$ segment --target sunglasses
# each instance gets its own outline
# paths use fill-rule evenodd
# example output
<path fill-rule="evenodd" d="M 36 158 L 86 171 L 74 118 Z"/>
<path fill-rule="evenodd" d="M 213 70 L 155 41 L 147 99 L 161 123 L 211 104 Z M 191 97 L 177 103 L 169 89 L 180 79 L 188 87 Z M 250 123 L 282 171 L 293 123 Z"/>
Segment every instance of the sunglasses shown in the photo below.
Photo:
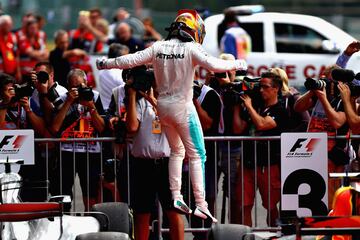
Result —
<path fill-rule="evenodd" d="M 260 84 L 259 87 L 265 89 L 272 88 L 273 86 L 269 84 Z"/>

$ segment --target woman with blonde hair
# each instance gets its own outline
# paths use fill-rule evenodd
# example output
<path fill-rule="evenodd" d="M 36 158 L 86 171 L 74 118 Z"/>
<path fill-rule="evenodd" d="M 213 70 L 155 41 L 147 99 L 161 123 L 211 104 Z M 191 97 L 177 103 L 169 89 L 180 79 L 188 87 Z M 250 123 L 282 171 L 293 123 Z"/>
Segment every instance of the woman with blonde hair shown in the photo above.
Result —
<path fill-rule="evenodd" d="M 277 75 L 281 78 L 282 82 L 282 87 L 281 89 L 282 95 L 287 95 L 290 91 L 290 87 L 289 89 L 288 82 L 289 82 L 288 77 L 286 73 L 283 69 L 279 68 L 270 68 L 269 71 Z M 298 91 L 294 88 L 291 89 L 295 89 L 293 90 Z"/>
<path fill-rule="evenodd" d="M 269 71 L 277 75 L 281 78 L 282 82 L 281 94 L 280 101 L 285 109 L 287 110 L 290 121 L 288 127 L 289 127 L 288 132 L 304 132 L 307 130 L 307 126 L 310 119 L 310 115 L 308 111 L 300 112 L 294 112 L 294 105 L 296 101 L 300 96 L 298 90 L 293 87 L 289 87 L 289 81 L 288 77 L 286 73 L 283 69 L 279 68 L 270 68 Z"/>

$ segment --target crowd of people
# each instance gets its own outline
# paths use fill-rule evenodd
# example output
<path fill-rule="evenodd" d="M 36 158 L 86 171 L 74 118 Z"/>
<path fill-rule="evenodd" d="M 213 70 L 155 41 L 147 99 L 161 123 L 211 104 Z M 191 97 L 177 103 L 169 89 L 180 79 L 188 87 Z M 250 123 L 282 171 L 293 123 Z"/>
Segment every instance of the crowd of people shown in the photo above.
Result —
<path fill-rule="evenodd" d="M 183 239 L 184 222 L 180 214 L 193 214 L 198 217 L 192 222 L 193 226 L 201 226 L 199 219 L 204 219 L 207 226 L 218 220 L 214 216 L 219 172 L 225 175 L 224 193 L 230 198 L 230 222 L 252 226 L 252 212 L 257 188 L 260 193 L 263 205 L 268 213 L 268 226 L 275 226 L 279 217 L 280 187 L 280 141 L 243 141 L 221 142 L 217 145 L 209 141 L 204 143 L 203 136 L 278 136 L 284 132 L 327 132 L 329 136 L 344 135 L 350 131 L 358 135 L 360 122 L 356 107 L 356 98 L 351 95 L 349 87 L 345 84 L 332 81 L 331 69 L 344 68 L 350 57 L 360 50 L 358 42 L 350 43 L 334 65 L 327 67 L 323 74 L 338 91 L 330 91 L 330 87 L 309 90 L 303 94 L 288 85 L 288 79 L 285 71 L 279 68 L 271 68 L 257 77 L 258 90 L 249 90 L 242 94 L 235 93 L 232 89 L 237 82 L 246 81 L 248 77 L 236 70 L 246 70 L 245 60 L 235 60 L 245 58 L 250 41 L 231 16 L 222 25 L 222 36 L 218 36 L 219 45 L 224 52 L 218 59 L 209 57 L 200 46 L 205 34 L 197 15 L 181 12 L 169 29 L 169 34 L 164 42 L 149 17 L 142 21 L 130 15 L 124 8 L 117 9 L 116 22 L 110 25 L 99 8 L 79 12 L 77 28 L 70 31 L 57 30 L 54 36 L 55 48 L 49 52 L 46 46 L 47 37 L 42 28 L 41 18 L 31 12 L 23 16 L 21 28 L 14 30 L 11 15 L 0 15 L 0 98 L 0 129 L 34 129 L 36 138 L 92 138 L 104 136 L 115 136 L 114 144 L 101 144 L 97 142 L 67 142 L 60 144 L 35 144 L 35 165 L 21 167 L 19 172 L 25 182 L 46 180 L 47 172 L 50 179 L 50 195 L 64 194 L 73 195 L 74 173 L 79 176 L 85 210 L 101 200 L 99 185 L 103 177 L 101 161 L 115 156 L 122 161 L 129 158 L 131 195 L 130 205 L 135 211 L 135 239 L 148 239 L 150 219 L 158 197 L 168 219 L 172 239 Z M 346 152 L 347 142 L 334 139 L 328 141 L 328 172 L 342 172 L 350 159 L 340 159 L 337 150 Z M 89 56 L 96 53 L 106 54 L 109 59 L 98 62 L 100 84 L 96 85 Z M 42 188 L 32 191 L 21 191 L 23 201 L 45 201 L 48 197 Z M 181 175 L 188 171 L 191 176 L 194 201 L 187 203 L 184 190 L 188 187 Z M 229 36 L 242 36 L 246 50 L 229 48 Z M 195 65 L 200 65 L 209 71 L 205 80 L 196 79 Z M 134 85 L 143 78 L 149 81 L 153 80 L 153 87 L 143 90 Z M 329 207 L 339 183 L 329 179 Z M 119 176 L 120 199 L 124 201 L 123 178 Z M 204 234 L 196 233 L 195 239 L 207 239 Z M 194 15 L 196 24 L 188 23 Z M 127 155 L 126 144 L 130 150 Z M 197 31 L 190 31 L 192 26 Z"/>

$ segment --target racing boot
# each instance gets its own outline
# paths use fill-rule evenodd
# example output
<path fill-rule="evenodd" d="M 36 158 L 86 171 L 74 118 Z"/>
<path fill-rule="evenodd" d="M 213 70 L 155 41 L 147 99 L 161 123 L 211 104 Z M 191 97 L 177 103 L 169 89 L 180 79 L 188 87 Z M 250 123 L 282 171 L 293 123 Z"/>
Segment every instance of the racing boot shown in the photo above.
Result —
<path fill-rule="evenodd" d="M 205 220 L 206 219 L 210 218 L 211 219 L 213 223 L 217 223 L 219 221 L 215 218 L 214 218 L 210 212 L 207 207 L 202 207 L 198 205 L 197 205 L 195 210 L 194 211 L 194 215 Z"/>
<path fill-rule="evenodd" d="M 182 214 L 191 214 L 192 212 L 192 211 L 187 205 L 184 201 L 182 197 L 178 197 L 174 199 L 173 206 L 175 209 L 177 211 Z"/>

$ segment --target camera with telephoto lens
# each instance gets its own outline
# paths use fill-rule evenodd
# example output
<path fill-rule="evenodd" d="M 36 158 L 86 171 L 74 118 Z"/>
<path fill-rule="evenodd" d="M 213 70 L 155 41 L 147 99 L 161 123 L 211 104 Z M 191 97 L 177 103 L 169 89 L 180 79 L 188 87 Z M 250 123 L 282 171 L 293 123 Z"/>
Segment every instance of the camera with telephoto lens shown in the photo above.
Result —
<path fill-rule="evenodd" d="M 53 86 L 48 89 L 47 97 L 49 101 L 53 104 L 56 109 L 59 109 L 64 102 L 60 95 L 59 94 L 56 90 L 56 88 L 57 84 L 54 84 Z"/>
<path fill-rule="evenodd" d="M 328 86 L 329 86 L 329 80 L 325 78 L 315 79 L 309 77 L 305 79 L 304 85 L 307 90 L 320 90 Z"/>
<path fill-rule="evenodd" d="M 85 87 L 81 86 L 77 88 L 79 96 L 79 100 L 88 101 L 89 101 L 93 100 L 94 96 L 94 94 L 91 87 Z"/>
<path fill-rule="evenodd" d="M 49 74 L 47 72 L 43 71 L 40 71 L 36 73 L 37 79 L 40 83 L 46 83 L 49 79 Z"/>
<path fill-rule="evenodd" d="M 319 79 L 307 78 L 306 79 L 304 83 L 305 88 L 308 90 L 320 90 L 325 88 L 327 95 L 332 96 L 337 96 L 339 95 L 339 91 L 337 87 L 338 83 L 337 81 L 328 79 L 324 77 L 323 77 Z"/>
<path fill-rule="evenodd" d="M 345 69 L 333 69 L 331 73 L 332 79 L 333 80 L 330 80 L 326 78 L 315 79 L 311 78 L 307 78 L 305 81 L 304 85 L 307 90 L 320 90 L 326 87 L 326 91 L 330 93 L 333 97 L 339 95 L 339 91 L 337 87 L 338 83 L 338 82 L 342 82 L 348 85 L 350 89 L 352 97 L 353 96 L 360 96 L 360 86 L 353 80 L 356 79 L 356 80 L 360 79 L 360 73 L 356 74 L 353 71 Z"/>
<path fill-rule="evenodd" d="M 122 75 L 124 81 L 127 85 L 127 86 L 132 88 L 138 91 L 146 92 L 151 89 L 152 85 L 155 80 L 154 72 L 151 70 L 149 70 L 143 65 L 130 69 L 123 70 Z"/>

